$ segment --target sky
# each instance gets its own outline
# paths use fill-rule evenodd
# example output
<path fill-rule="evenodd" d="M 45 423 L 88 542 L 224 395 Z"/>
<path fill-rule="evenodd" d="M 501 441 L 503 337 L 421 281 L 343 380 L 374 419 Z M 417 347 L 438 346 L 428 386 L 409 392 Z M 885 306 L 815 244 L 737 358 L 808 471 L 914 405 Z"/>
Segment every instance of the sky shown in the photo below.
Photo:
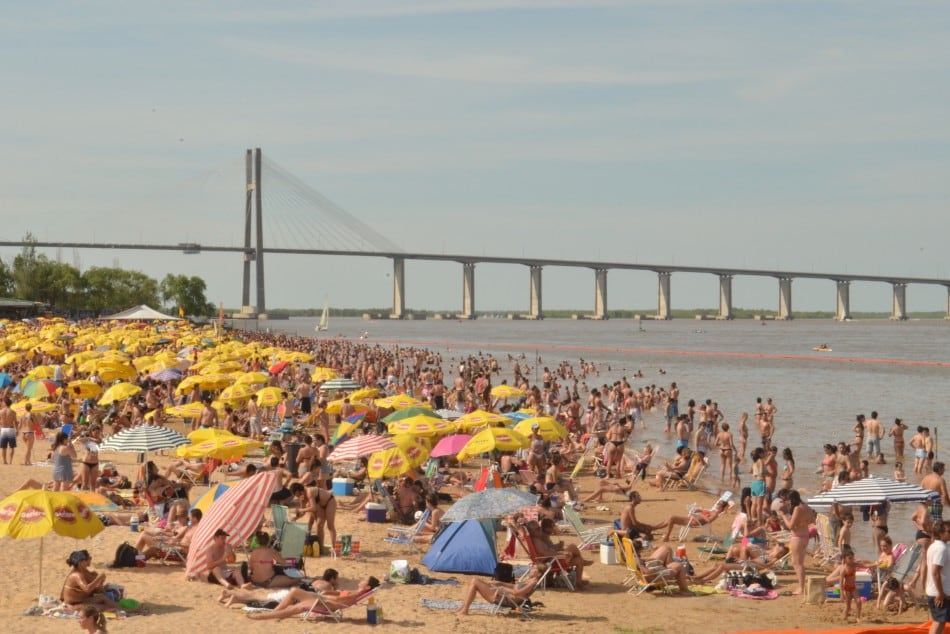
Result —
<path fill-rule="evenodd" d="M 14 2 L 0 14 L 4 117 L 0 118 L 0 236 L 17 241 L 30 232 L 39 240 L 228 245 L 243 243 L 245 149 L 260 146 L 267 158 L 404 251 L 950 278 L 944 243 L 950 231 L 950 125 L 950 5 L 932 2 L 715 0 L 465 0 L 281 2 L 192 2 Z M 384 258 L 266 256 L 267 308 L 392 306 L 392 262 Z M 71 249 L 47 254 L 80 267 L 119 266 L 162 279 L 167 273 L 197 275 L 207 280 L 209 301 L 237 308 L 241 299 L 241 256 Z M 265 173 L 265 246 L 326 249 L 326 208 L 304 205 Z M 458 263 L 406 264 L 406 303 L 409 309 L 461 310 L 462 268 Z M 481 265 L 476 268 L 476 309 L 527 312 L 530 275 L 524 266 Z M 586 269 L 548 267 L 544 271 L 544 308 L 593 310 L 594 273 Z M 615 271 L 608 276 L 608 304 L 612 309 L 651 308 L 658 302 L 655 273 Z M 711 275 L 673 274 L 673 308 L 717 307 L 719 281 Z M 740 276 L 733 281 L 734 306 L 777 308 L 777 280 Z M 835 310 L 834 282 L 799 279 L 793 283 L 794 310 Z M 851 310 L 890 311 L 891 287 L 882 283 L 853 283 Z M 947 310 L 947 289 L 913 284 L 907 291 L 908 310 Z M 5 247 L 0 256 L 8 265 L 18 250 Z"/>

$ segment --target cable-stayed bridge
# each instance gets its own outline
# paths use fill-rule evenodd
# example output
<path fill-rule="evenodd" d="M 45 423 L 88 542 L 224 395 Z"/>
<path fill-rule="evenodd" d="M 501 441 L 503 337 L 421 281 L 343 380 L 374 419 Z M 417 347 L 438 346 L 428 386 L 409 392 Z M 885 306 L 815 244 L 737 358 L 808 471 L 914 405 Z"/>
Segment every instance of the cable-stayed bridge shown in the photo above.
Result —
<path fill-rule="evenodd" d="M 195 217 L 185 230 L 186 239 L 159 243 L 160 227 L 150 231 L 150 242 L 116 241 L 33 241 L 34 246 L 55 248 L 172 251 L 190 254 L 221 252 L 241 254 L 242 264 L 241 317 L 266 317 L 265 257 L 289 254 L 391 259 L 393 274 L 392 318 L 407 318 L 405 289 L 407 260 L 454 262 L 462 265 L 462 301 L 459 318 L 475 318 L 476 295 L 475 274 L 477 264 L 517 265 L 528 268 L 530 284 L 528 319 L 543 319 L 542 271 L 546 267 L 588 268 L 594 272 L 594 304 L 590 319 L 607 319 L 607 277 L 610 270 L 650 271 L 657 274 L 658 284 L 656 319 L 671 319 L 671 280 L 674 273 L 701 273 L 716 276 L 719 286 L 719 319 L 733 318 L 732 283 L 736 276 L 771 277 L 778 281 L 777 319 L 792 319 L 792 282 L 796 279 L 820 279 L 835 282 L 837 320 L 850 319 L 850 287 L 852 282 L 878 282 L 892 285 L 891 319 L 907 319 L 906 288 L 910 284 L 944 286 L 948 293 L 948 315 L 950 319 L 950 283 L 949 279 L 779 270 L 594 261 L 547 258 L 505 257 L 464 254 L 405 252 L 393 242 L 328 199 L 275 162 L 264 158 L 259 148 L 245 154 L 243 202 L 237 198 L 238 184 L 232 179 L 221 179 L 218 171 L 194 180 L 193 186 L 219 185 L 224 187 L 217 203 Z M 208 243 L 190 238 L 194 235 L 220 235 L 236 228 L 237 207 L 244 203 L 242 241 L 229 245 Z M 0 246 L 25 246 L 30 243 L 19 241 L 0 241 Z M 187 185 L 177 193 L 184 198 L 192 193 Z M 254 304 L 251 300 L 251 268 L 254 272 Z M 175 205 L 175 201 L 164 201 L 163 205 Z M 122 229 L 113 226 L 113 235 Z"/>

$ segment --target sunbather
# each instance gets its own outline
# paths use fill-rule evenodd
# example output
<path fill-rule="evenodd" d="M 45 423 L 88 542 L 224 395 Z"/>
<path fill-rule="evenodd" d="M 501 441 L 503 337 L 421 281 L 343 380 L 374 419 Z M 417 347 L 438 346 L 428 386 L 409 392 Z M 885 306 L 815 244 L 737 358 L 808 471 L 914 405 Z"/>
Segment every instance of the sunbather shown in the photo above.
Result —
<path fill-rule="evenodd" d="M 470 607 L 478 594 L 493 605 L 503 600 L 510 607 L 517 608 L 522 601 L 530 596 L 537 586 L 538 581 L 545 570 L 545 566 L 541 564 L 535 564 L 530 570 L 527 576 L 513 584 L 496 581 L 485 581 L 476 577 L 471 579 L 462 605 L 456 613 L 460 615 L 468 615 Z"/>
<path fill-rule="evenodd" d="M 530 522 L 526 525 L 538 555 L 548 558 L 556 557 L 565 559 L 575 568 L 578 588 L 589 583 L 583 574 L 585 566 L 593 565 L 593 561 L 584 559 L 576 544 L 566 544 L 563 540 L 556 543 L 551 538 L 557 531 L 555 521 L 549 518 L 543 518 L 540 523 Z"/>
<path fill-rule="evenodd" d="M 163 529 L 153 532 L 143 532 L 135 546 L 136 550 L 140 552 L 146 559 L 153 558 L 163 559 L 167 556 L 171 548 L 176 548 L 182 555 L 186 554 L 192 538 L 197 529 L 203 514 L 201 510 L 196 508 L 189 511 L 190 523 L 176 529 Z"/>
<path fill-rule="evenodd" d="M 265 588 L 281 588 L 296 585 L 299 580 L 288 576 L 284 573 L 285 560 L 279 552 L 270 547 L 270 536 L 266 533 L 258 531 L 256 535 L 258 546 L 248 554 L 249 568 L 249 581 L 255 586 Z"/>
<path fill-rule="evenodd" d="M 728 507 L 728 502 L 719 500 L 714 509 L 710 510 L 701 509 L 693 512 L 686 516 L 672 516 L 667 520 L 666 525 L 667 531 L 663 541 L 669 541 L 674 526 L 684 526 L 697 527 L 709 525 L 718 518 Z"/>
<path fill-rule="evenodd" d="M 680 479 L 684 477 L 691 465 L 692 453 L 688 447 L 682 446 L 677 448 L 677 454 L 672 463 L 666 463 L 663 469 L 657 471 L 653 485 L 659 488 L 663 488 L 667 480 L 674 478 Z"/>
<path fill-rule="evenodd" d="M 717 564 L 706 570 L 693 575 L 692 582 L 701 584 L 709 582 L 715 579 L 725 572 L 742 569 L 750 563 L 755 564 L 756 568 L 770 568 L 790 551 L 785 544 L 777 544 L 766 552 L 752 545 L 745 545 L 738 543 L 733 545 L 727 550 L 725 561 Z"/>
<path fill-rule="evenodd" d="M 636 509 L 642 502 L 642 497 L 638 491 L 631 491 L 628 495 L 629 503 L 625 506 L 621 512 L 620 517 L 621 530 L 626 531 L 633 528 L 639 532 L 648 535 L 654 531 L 664 527 L 664 523 L 652 525 L 638 520 L 636 513 Z"/>
<path fill-rule="evenodd" d="M 117 604 L 106 596 L 105 591 L 106 573 L 90 571 L 91 556 L 86 549 L 72 552 L 66 562 L 72 569 L 65 579 L 60 599 L 73 608 L 89 605 L 110 610 L 117 610 Z"/>
<path fill-rule="evenodd" d="M 288 606 L 294 603 L 307 601 L 311 603 L 321 596 L 331 595 L 338 593 L 339 572 L 332 568 L 327 568 L 320 579 L 310 581 L 308 590 L 303 584 L 289 590 L 279 591 L 284 593 L 282 600 L 293 594 L 294 601 L 288 601 Z M 250 605 L 254 605 L 262 602 L 262 596 L 259 589 L 241 590 L 231 590 L 224 588 L 218 598 L 218 601 L 228 607 L 235 603 Z M 276 609 L 280 604 L 275 600 L 272 609 Z M 267 593 L 276 597 L 278 593 Z"/>
<path fill-rule="evenodd" d="M 620 493 L 626 495 L 634 489 L 635 484 L 633 478 L 627 478 L 621 481 L 613 482 L 603 479 L 597 481 L 598 489 L 581 500 L 585 503 L 595 501 L 603 501 L 603 495 L 606 493 Z"/>
<path fill-rule="evenodd" d="M 302 598 L 307 593 L 299 588 L 291 589 L 287 596 L 281 601 L 277 608 L 271 611 L 248 613 L 249 618 L 256 620 L 282 619 L 323 607 L 329 610 L 339 610 L 356 604 L 371 590 L 379 586 L 380 582 L 376 577 L 371 576 L 361 579 L 356 589 L 352 591 L 342 591 L 337 594 L 320 593 L 316 599 L 310 597 Z"/>

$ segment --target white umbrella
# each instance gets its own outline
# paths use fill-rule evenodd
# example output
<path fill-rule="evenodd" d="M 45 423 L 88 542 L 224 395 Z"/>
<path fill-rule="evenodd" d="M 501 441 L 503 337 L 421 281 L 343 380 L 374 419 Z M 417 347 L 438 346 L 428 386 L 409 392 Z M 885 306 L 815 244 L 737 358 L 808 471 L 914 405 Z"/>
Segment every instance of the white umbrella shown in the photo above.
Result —
<path fill-rule="evenodd" d="M 884 502 L 897 503 L 909 503 L 925 501 L 940 494 L 916 485 L 887 478 L 869 477 L 843 485 L 820 494 L 806 500 L 807 504 L 819 510 L 827 508 L 836 502 L 844 506 L 860 506 L 880 504 Z"/>
<path fill-rule="evenodd" d="M 479 492 L 469 494 L 463 497 L 447 510 L 443 517 L 442 522 L 457 522 L 472 519 L 478 520 L 499 518 L 529 506 L 534 506 L 538 499 L 537 495 L 512 487 L 504 488 L 487 488 Z"/>
<path fill-rule="evenodd" d="M 157 425 L 139 425 L 112 435 L 102 443 L 101 449 L 120 452 L 151 452 L 191 444 L 188 438 L 169 428 Z"/>
<path fill-rule="evenodd" d="M 337 391 L 341 390 L 346 391 L 360 389 L 362 386 L 354 380 L 347 378 L 337 378 L 326 381 L 322 384 L 319 391 Z"/>
<path fill-rule="evenodd" d="M 330 462 L 352 461 L 364 456 L 368 456 L 374 453 L 395 447 L 395 443 L 388 438 L 382 436 L 370 434 L 352 437 L 339 444 L 333 451 L 328 458 Z"/>

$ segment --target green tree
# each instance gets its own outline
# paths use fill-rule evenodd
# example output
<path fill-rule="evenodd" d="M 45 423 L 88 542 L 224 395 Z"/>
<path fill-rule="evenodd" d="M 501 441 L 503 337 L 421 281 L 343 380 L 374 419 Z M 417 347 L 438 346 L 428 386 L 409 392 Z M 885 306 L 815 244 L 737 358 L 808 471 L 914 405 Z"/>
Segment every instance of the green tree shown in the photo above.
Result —
<path fill-rule="evenodd" d="M 92 267 L 82 274 L 83 300 L 83 308 L 99 312 L 105 309 L 121 309 L 140 304 L 159 306 L 159 289 L 157 281 L 138 271 L 129 271 L 117 268 Z"/>
<path fill-rule="evenodd" d="M 24 242 L 29 242 L 14 259 L 12 275 L 15 287 L 14 294 L 19 299 L 42 302 L 59 309 L 75 310 L 81 304 L 81 278 L 78 270 L 70 265 L 49 260 L 45 255 L 36 253 L 34 236 L 28 233 L 24 238 Z"/>
<path fill-rule="evenodd" d="M 180 307 L 186 315 L 199 316 L 209 316 L 214 314 L 214 306 L 205 298 L 206 284 L 202 278 L 195 276 L 189 277 L 182 275 L 168 274 L 162 281 L 159 288 L 163 299 L 166 303 L 173 302 L 175 306 L 174 312 Z"/>
<path fill-rule="evenodd" d="M 15 290 L 15 285 L 12 271 L 2 259 L 0 259 L 0 297 L 12 297 Z"/>

